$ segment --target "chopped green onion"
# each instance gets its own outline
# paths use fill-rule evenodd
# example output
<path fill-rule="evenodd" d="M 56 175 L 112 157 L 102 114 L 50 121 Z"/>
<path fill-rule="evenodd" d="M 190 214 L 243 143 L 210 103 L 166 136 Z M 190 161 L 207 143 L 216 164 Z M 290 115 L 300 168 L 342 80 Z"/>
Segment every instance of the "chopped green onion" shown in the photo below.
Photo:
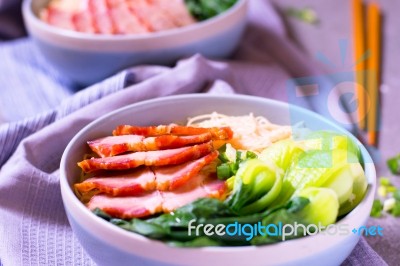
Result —
<path fill-rule="evenodd" d="M 396 175 L 400 175 L 400 154 L 387 160 L 387 163 L 388 167 L 392 174 Z"/>
<path fill-rule="evenodd" d="M 230 164 L 225 163 L 218 166 L 217 167 L 217 175 L 218 179 L 223 180 L 225 180 L 231 177 L 232 175 L 231 169 L 229 165 Z"/>
<path fill-rule="evenodd" d="M 382 212 L 383 208 L 382 202 L 378 199 L 375 199 L 373 203 L 372 209 L 370 215 L 372 217 L 378 218 L 382 216 Z"/>
<path fill-rule="evenodd" d="M 218 150 L 219 154 L 218 159 L 223 163 L 229 162 L 229 159 L 226 153 L 226 149 L 227 147 L 225 143 L 224 145 L 219 148 Z"/>
<path fill-rule="evenodd" d="M 393 192 L 393 196 L 396 200 L 400 201 L 400 189 L 397 189 L 397 190 Z"/>
<path fill-rule="evenodd" d="M 313 9 L 309 8 L 289 8 L 285 11 L 287 15 L 298 19 L 304 22 L 311 24 L 318 24 L 319 21 L 316 13 Z"/>
<path fill-rule="evenodd" d="M 254 152 L 248 151 L 244 152 L 233 149 L 230 145 L 225 144 L 218 149 L 219 153 L 218 157 L 221 163 L 217 168 L 217 177 L 222 180 L 225 180 L 237 174 L 237 172 L 241 163 L 249 159 L 257 158 L 257 156 Z"/>
<path fill-rule="evenodd" d="M 257 154 L 251 151 L 247 151 L 246 154 L 246 159 L 253 159 L 257 158 Z"/>
<path fill-rule="evenodd" d="M 395 217 L 400 217 L 400 202 L 398 199 L 397 201 L 396 199 L 395 204 L 390 213 Z"/>
<path fill-rule="evenodd" d="M 379 180 L 380 185 L 385 186 L 390 186 L 391 184 L 390 179 L 386 177 L 381 177 Z"/>
<path fill-rule="evenodd" d="M 389 186 L 387 186 L 386 189 L 388 193 L 392 193 L 396 191 L 397 189 L 395 186 L 391 185 Z"/>
<path fill-rule="evenodd" d="M 228 162 L 229 168 L 230 166 L 231 176 L 236 174 L 239 168 L 239 163 L 234 163 L 230 162 L 229 164 Z"/>

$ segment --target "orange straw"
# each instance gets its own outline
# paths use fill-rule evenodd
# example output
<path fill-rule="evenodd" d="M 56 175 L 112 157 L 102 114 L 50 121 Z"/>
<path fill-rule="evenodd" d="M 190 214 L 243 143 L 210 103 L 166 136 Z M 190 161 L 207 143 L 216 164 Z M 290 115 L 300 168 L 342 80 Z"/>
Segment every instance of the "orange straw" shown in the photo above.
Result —
<path fill-rule="evenodd" d="M 368 141 L 370 145 L 376 146 L 377 142 L 378 107 L 379 103 L 379 91 L 380 69 L 380 51 L 381 29 L 380 10 L 379 5 L 375 2 L 368 4 L 367 16 L 368 20 L 368 28 L 367 26 L 368 32 L 367 45 L 371 52 L 369 60 L 367 61 L 368 71 L 367 80 L 368 92 L 370 100 L 371 105 L 368 114 L 368 119 L 367 123 L 368 131 Z"/>
<path fill-rule="evenodd" d="M 363 9 L 363 5 L 362 0 L 353 0 L 352 3 L 353 35 L 354 57 L 354 62 L 356 62 L 355 69 L 355 81 L 361 86 L 356 86 L 356 94 L 359 102 L 358 109 L 358 116 L 359 126 L 362 130 L 366 128 L 365 118 L 366 114 L 366 108 L 365 85 L 365 73 L 364 75 L 365 67 L 365 60 L 361 60 L 365 52 L 365 40 L 363 24 L 364 18 Z"/>

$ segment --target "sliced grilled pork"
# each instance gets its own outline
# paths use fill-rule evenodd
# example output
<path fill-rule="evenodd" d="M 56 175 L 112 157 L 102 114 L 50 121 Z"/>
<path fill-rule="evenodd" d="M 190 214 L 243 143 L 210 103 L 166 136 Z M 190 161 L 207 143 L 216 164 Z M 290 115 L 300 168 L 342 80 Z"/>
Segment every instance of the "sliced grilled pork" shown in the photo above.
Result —
<path fill-rule="evenodd" d="M 144 136 L 136 135 L 131 135 L 111 136 L 89 141 L 88 142 L 89 147 L 97 154 L 101 157 L 107 157 L 116 155 L 130 151 L 134 152 L 139 151 L 149 151 L 169 149 L 180 148 L 189 145 L 204 143 L 211 140 L 211 134 L 207 132 L 199 135 L 187 136 L 165 135 L 154 137 L 149 137 L 145 138 Z"/>
<path fill-rule="evenodd" d="M 213 146 L 211 141 L 203 144 L 173 149 L 154 151 L 139 152 L 111 157 L 99 158 L 93 158 L 81 161 L 78 164 L 84 172 L 92 172 L 98 170 L 124 170 L 134 168 L 142 165 L 151 166 L 156 166 L 175 165 L 180 164 L 197 159 L 210 153 L 213 151 Z"/>

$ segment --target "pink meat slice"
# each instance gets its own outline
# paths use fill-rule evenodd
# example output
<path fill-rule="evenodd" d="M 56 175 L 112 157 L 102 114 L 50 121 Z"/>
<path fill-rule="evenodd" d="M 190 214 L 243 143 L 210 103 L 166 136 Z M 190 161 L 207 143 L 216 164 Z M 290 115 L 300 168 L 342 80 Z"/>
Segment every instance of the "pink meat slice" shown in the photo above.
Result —
<path fill-rule="evenodd" d="M 184 136 L 166 135 L 155 137 L 149 137 L 145 138 L 144 136 L 136 135 L 131 135 L 111 136 L 89 141 L 88 142 L 89 147 L 97 154 L 101 157 L 107 157 L 116 155 L 130 151 L 136 152 L 137 151 L 147 151 L 180 148 L 189 145 L 198 144 L 210 141 L 211 139 L 211 134 L 207 132 L 202 134 L 190 136 Z"/>
<path fill-rule="evenodd" d="M 112 196 L 135 196 L 158 189 L 162 191 L 179 189 L 183 187 L 191 189 L 198 186 L 202 183 L 204 178 L 199 173 L 202 168 L 217 158 L 219 152 L 215 151 L 199 159 L 176 166 L 155 167 L 151 169 L 148 167 L 139 167 L 133 170 L 121 171 L 115 171 L 97 174 L 93 177 L 89 178 L 82 182 L 74 185 L 76 190 L 83 194 L 93 190 Z"/>
<path fill-rule="evenodd" d="M 137 135 L 127 135 L 123 136 L 111 136 L 98 139 L 87 142 L 90 148 L 97 154 L 101 157 L 108 157 L 120 154 L 129 151 L 146 151 L 144 144 L 143 146 L 143 141 L 145 137 Z"/>
<path fill-rule="evenodd" d="M 113 23 L 112 23 L 109 11 L 106 0 L 89 0 L 89 10 L 92 15 L 93 19 L 93 26 L 95 30 L 96 33 L 108 34 L 112 34 L 116 32 L 115 31 Z"/>
<path fill-rule="evenodd" d="M 184 190 L 172 191 L 165 192 L 167 191 L 160 192 L 163 198 L 162 211 L 166 213 L 171 212 L 198 199 L 207 197 L 208 196 L 206 191 L 201 187 L 203 186 L 198 186 L 188 191 Z"/>
<path fill-rule="evenodd" d="M 94 20 L 92 14 L 89 10 L 90 9 L 84 9 L 86 10 L 76 12 L 73 16 L 72 18 L 75 29 L 80 32 L 89 33 L 94 33 L 97 31 L 96 30 L 94 26 Z"/>
<path fill-rule="evenodd" d="M 81 161 L 78 164 L 84 172 L 92 172 L 98 170 L 124 170 L 134 168 L 142 165 L 151 166 L 156 166 L 175 165 L 180 164 L 197 159 L 210 153 L 213 151 L 213 147 L 212 142 L 206 142 L 208 143 L 174 149 L 155 151 L 137 152 L 129 154 L 102 158 L 93 158 Z"/>
<path fill-rule="evenodd" d="M 154 191 L 139 197 L 112 197 L 102 194 L 94 195 L 88 203 L 87 207 L 91 210 L 98 208 L 113 217 L 124 219 L 139 218 L 146 217 L 158 213 L 162 211 L 162 207 L 163 199 L 159 191 Z"/>
<path fill-rule="evenodd" d="M 149 2 L 153 4 L 152 5 L 156 6 L 161 10 L 162 10 L 164 14 L 170 18 L 177 27 L 180 27 L 190 25 L 196 23 L 196 21 L 191 15 L 184 1 L 185 0 L 167 0 L 169 1 L 161 0 L 149 0 Z"/>
<path fill-rule="evenodd" d="M 102 193 L 112 196 L 135 196 L 140 195 L 146 192 L 155 190 L 156 186 L 156 182 L 154 173 L 147 167 L 140 167 L 137 169 L 125 171 L 122 173 L 109 173 L 105 175 L 99 175 L 88 179 L 80 183 L 74 185 L 77 190 L 83 194 L 93 190 L 97 190 Z"/>
<path fill-rule="evenodd" d="M 213 140 L 230 140 L 233 136 L 233 130 L 229 127 L 219 127 L 205 128 L 186 126 L 182 126 L 174 124 L 169 125 L 149 126 L 121 125 L 117 126 L 113 132 L 113 136 L 124 135 L 129 135 L 131 134 L 136 135 L 140 135 L 148 137 L 151 136 L 159 136 L 169 134 L 182 136 L 195 135 L 207 133 L 211 134 Z"/>
<path fill-rule="evenodd" d="M 189 190 L 186 188 L 182 188 L 178 190 L 165 192 L 155 191 L 139 197 L 112 197 L 105 195 L 94 195 L 86 206 L 92 210 L 98 208 L 113 217 L 124 219 L 141 218 L 162 212 L 171 212 L 200 198 L 210 197 L 217 198 L 222 200 L 225 196 L 226 192 L 225 182 L 220 180 L 213 179 L 202 185 Z"/>
<path fill-rule="evenodd" d="M 72 30 L 76 30 L 73 22 L 73 15 L 71 12 L 60 10 L 60 9 L 49 6 L 48 8 L 42 11 L 40 15 L 42 20 L 46 22 L 51 25 L 64 29 Z"/>
<path fill-rule="evenodd" d="M 115 28 L 117 34 L 131 34 L 144 33 L 149 32 L 149 29 L 143 24 L 141 22 L 135 14 L 130 11 L 127 1 L 117 0 L 119 1 L 113 0 L 107 0 L 108 5 L 111 19 Z"/>
<path fill-rule="evenodd" d="M 210 198 L 223 199 L 226 197 L 228 188 L 225 181 L 217 179 L 218 178 L 213 178 L 208 177 L 202 184 L 202 187 Z"/>
<path fill-rule="evenodd" d="M 127 1 L 128 6 L 132 13 L 136 15 L 141 22 L 146 25 L 150 31 L 158 31 L 171 29 L 176 27 L 170 17 L 165 14 L 159 7 L 151 4 L 151 1 L 143 0 L 136 0 L 134 1 Z"/>
<path fill-rule="evenodd" d="M 164 191 L 171 191 L 184 186 L 192 181 L 192 178 L 196 176 L 204 166 L 210 163 L 215 160 L 218 156 L 218 152 L 215 151 L 199 159 L 182 164 L 174 166 L 160 167 L 154 167 L 153 170 L 155 174 L 157 183 L 157 189 Z"/>

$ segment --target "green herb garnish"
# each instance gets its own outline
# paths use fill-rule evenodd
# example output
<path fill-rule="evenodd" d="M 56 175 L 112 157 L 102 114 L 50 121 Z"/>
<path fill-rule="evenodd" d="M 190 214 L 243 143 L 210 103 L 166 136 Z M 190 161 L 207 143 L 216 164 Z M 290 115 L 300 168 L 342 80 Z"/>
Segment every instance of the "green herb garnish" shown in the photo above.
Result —
<path fill-rule="evenodd" d="M 400 175 L 400 154 L 396 156 L 388 159 L 387 161 L 387 165 L 392 174 L 396 175 Z"/>
<path fill-rule="evenodd" d="M 390 179 L 386 177 L 381 177 L 379 180 L 380 185 L 384 186 L 388 186 L 391 185 Z"/>
<path fill-rule="evenodd" d="M 316 13 L 313 9 L 309 8 L 289 8 L 285 11 L 287 15 L 292 17 L 297 18 L 297 19 L 310 24 L 318 24 L 319 20 Z"/>
<path fill-rule="evenodd" d="M 400 201 L 400 189 L 397 189 L 397 190 L 393 192 L 393 196 L 396 200 Z"/>
<path fill-rule="evenodd" d="M 390 212 L 394 217 L 400 217 L 400 200 L 397 200 L 397 198 L 394 206 Z"/>
<path fill-rule="evenodd" d="M 257 156 L 254 152 L 248 151 L 246 153 L 239 151 L 235 151 L 235 158 L 231 160 L 227 154 L 227 146 L 226 144 L 222 146 L 221 146 L 219 150 L 219 154 L 218 158 L 221 162 L 221 164 L 217 166 L 217 177 L 222 180 L 225 180 L 235 175 L 236 175 L 237 172 L 241 163 L 249 159 L 253 159 L 258 157 Z"/>
<path fill-rule="evenodd" d="M 379 199 L 375 199 L 373 203 L 373 205 L 371 211 L 370 216 L 373 217 L 377 218 L 382 216 L 383 206 L 382 202 Z"/>
<path fill-rule="evenodd" d="M 186 5 L 190 13 L 197 19 L 201 21 L 204 20 L 211 18 L 224 12 L 233 6 L 237 1 L 238 0 L 185 0 Z"/>

